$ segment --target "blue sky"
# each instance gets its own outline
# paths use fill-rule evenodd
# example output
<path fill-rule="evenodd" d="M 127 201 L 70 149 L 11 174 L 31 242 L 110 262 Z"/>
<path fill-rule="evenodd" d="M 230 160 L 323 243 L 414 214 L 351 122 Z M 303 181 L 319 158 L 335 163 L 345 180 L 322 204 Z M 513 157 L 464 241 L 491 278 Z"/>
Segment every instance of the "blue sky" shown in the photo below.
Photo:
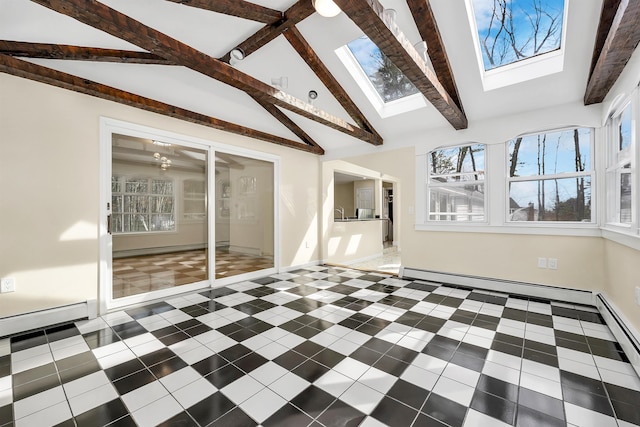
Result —
<path fill-rule="evenodd" d="M 513 22 L 516 44 L 525 56 L 533 56 L 533 43 L 525 43 L 531 38 L 532 28 L 527 12 L 530 16 L 536 16 L 533 7 L 534 2 L 541 4 L 550 15 L 557 16 L 561 23 L 563 16 L 564 0 L 506 0 L 513 13 Z M 482 47 L 482 41 L 489 34 L 488 45 L 492 45 L 498 32 L 495 20 L 493 27 L 489 28 L 494 4 L 498 0 L 472 0 L 484 64 L 486 70 L 513 62 L 517 59 L 512 51 L 501 61 L 494 55 L 494 66 L 492 66 L 485 51 Z M 560 26 L 557 36 L 549 39 L 545 42 L 539 53 L 543 53 L 555 50 L 560 47 L 562 30 Z M 541 25 L 544 33 L 550 24 L 550 18 L 543 17 Z M 499 42 L 506 41 L 504 31 L 498 35 Z"/>

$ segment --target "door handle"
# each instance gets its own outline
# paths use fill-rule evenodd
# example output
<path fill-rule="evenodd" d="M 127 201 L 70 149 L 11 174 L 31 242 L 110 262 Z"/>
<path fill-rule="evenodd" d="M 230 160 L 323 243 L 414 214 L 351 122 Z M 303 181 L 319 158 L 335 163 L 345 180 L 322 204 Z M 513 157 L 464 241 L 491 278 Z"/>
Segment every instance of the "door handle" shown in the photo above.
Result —
<path fill-rule="evenodd" d="M 108 234 L 112 234 L 112 216 L 110 213 L 107 217 L 107 230 Z"/>

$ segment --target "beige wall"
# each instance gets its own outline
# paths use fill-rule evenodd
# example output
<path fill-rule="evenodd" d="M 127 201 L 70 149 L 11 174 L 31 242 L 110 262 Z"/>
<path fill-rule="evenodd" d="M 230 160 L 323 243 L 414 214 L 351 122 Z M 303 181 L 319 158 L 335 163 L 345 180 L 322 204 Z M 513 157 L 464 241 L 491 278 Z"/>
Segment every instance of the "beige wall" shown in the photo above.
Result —
<path fill-rule="evenodd" d="M 0 127 L 2 134 L 0 141 L 0 255 L 0 277 L 15 276 L 18 291 L 0 295 L 0 317 L 8 316 L 96 298 L 98 293 L 98 271 L 99 253 L 98 236 L 100 160 L 99 155 L 99 117 L 107 117 L 203 139 L 261 151 L 281 156 L 281 201 L 279 206 L 281 218 L 281 265 L 285 267 L 314 262 L 319 259 L 318 237 L 319 161 L 317 156 L 196 125 L 0 73 Z"/>
<path fill-rule="evenodd" d="M 344 208 L 344 218 L 355 216 L 355 203 L 354 182 L 338 184 L 334 185 L 334 206 L 336 209 L 341 207 Z M 340 218 L 340 213 L 334 210 L 334 218 Z"/>
<path fill-rule="evenodd" d="M 606 240 L 604 244 L 606 271 L 606 277 L 604 291 L 616 307 L 620 309 L 627 320 L 635 327 L 636 331 L 640 331 L 640 307 L 636 304 L 635 297 L 635 288 L 640 285 L 640 251 L 631 248 L 612 241 Z"/>

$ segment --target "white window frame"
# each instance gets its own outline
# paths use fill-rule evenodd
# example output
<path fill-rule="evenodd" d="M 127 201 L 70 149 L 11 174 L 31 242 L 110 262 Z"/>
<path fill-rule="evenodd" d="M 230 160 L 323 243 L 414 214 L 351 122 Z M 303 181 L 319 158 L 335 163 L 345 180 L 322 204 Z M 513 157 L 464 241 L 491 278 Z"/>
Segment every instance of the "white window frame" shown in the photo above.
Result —
<path fill-rule="evenodd" d="M 640 207 L 640 203 L 638 199 L 638 187 L 639 183 L 637 168 L 639 154 L 637 149 L 638 121 L 638 114 L 640 106 L 638 89 L 635 89 L 632 93 L 608 119 L 604 131 L 606 142 L 606 157 L 605 180 L 606 195 L 605 218 L 602 228 L 634 236 L 640 235 L 640 228 L 638 222 L 638 214 Z M 631 222 L 620 222 L 620 190 L 619 186 L 620 176 L 626 164 L 632 165 L 628 170 L 631 176 Z M 631 144 L 625 149 L 620 151 L 619 146 L 618 130 L 623 115 L 627 108 L 631 108 Z"/>
<path fill-rule="evenodd" d="M 474 142 L 470 142 L 462 144 L 441 147 L 431 150 L 427 153 L 423 167 L 426 169 L 425 184 L 425 198 L 426 196 L 424 224 L 453 224 L 476 225 L 487 225 L 489 220 L 488 209 L 488 187 L 487 183 L 488 157 L 488 150 L 486 144 Z M 474 175 L 480 172 L 483 176 L 482 180 L 465 181 L 455 182 L 445 182 L 434 185 L 431 182 L 432 173 L 430 167 L 431 153 L 435 151 L 465 147 L 469 147 L 479 145 L 483 146 L 484 164 L 484 170 L 473 172 L 467 172 L 438 175 L 447 177 L 454 176 L 461 176 Z M 475 214 L 472 212 L 464 213 L 448 212 L 432 214 L 430 209 L 431 203 L 431 192 L 432 188 L 449 188 L 453 189 L 470 183 L 483 186 L 483 214 Z M 451 220 L 455 216 L 465 216 L 470 219 L 465 220 Z M 449 219 L 430 219 L 431 215 L 444 216 Z M 475 221 L 470 217 L 482 215 L 483 219 Z"/>
<path fill-rule="evenodd" d="M 505 189 L 504 196 L 504 207 L 503 209 L 505 216 L 504 224 L 509 226 L 518 227 L 551 228 L 597 227 L 598 223 L 597 194 L 596 156 L 595 149 L 595 128 L 584 126 L 572 126 L 568 127 L 547 130 L 519 135 L 504 143 L 504 149 L 505 153 L 504 162 Z M 509 211 L 510 207 L 510 183 L 515 182 L 546 181 L 556 179 L 567 179 L 580 177 L 587 176 L 591 178 L 591 221 L 513 221 L 509 219 L 510 215 Z M 510 164 L 509 153 L 509 145 L 512 140 L 518 137 L 523 137 L 570 130 L 579 128 L 590 130 L 590 170 L 582 172 L 568 172 L 556 174 L 534 175 L 519 177 L 509 177 L 509 171 Z"/>

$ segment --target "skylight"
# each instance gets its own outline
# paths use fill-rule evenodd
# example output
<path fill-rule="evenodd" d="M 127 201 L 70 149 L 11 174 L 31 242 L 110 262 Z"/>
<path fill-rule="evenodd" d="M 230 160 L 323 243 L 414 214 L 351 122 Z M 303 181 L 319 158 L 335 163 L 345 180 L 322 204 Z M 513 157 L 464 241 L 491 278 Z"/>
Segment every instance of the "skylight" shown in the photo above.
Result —
<path fill-rule="evenodd" d="M 368 78 L 378 94 L 385 104 L 420 92 L 408 79 L 380 50 L 368 37 L 363 36 L 347 44 L 348 48 Z"/>
<path fill-rule="evenodd" d="M 493 69 L 558 50 L 561 48 L 563 30 L 564 0 L 472 0 L 473 9 L 478 36 L 479 46 L 485 71 Z"/>

